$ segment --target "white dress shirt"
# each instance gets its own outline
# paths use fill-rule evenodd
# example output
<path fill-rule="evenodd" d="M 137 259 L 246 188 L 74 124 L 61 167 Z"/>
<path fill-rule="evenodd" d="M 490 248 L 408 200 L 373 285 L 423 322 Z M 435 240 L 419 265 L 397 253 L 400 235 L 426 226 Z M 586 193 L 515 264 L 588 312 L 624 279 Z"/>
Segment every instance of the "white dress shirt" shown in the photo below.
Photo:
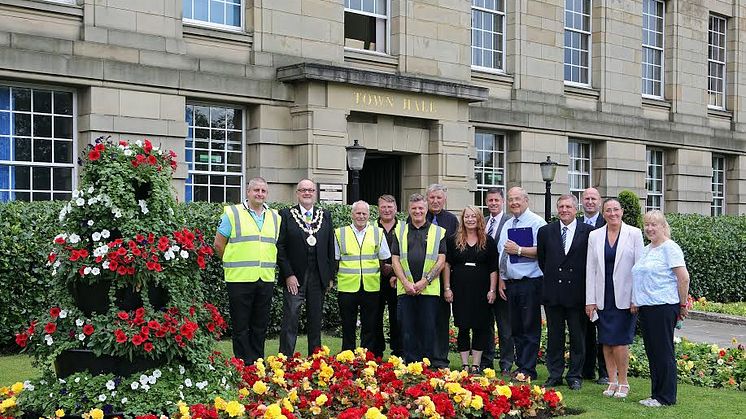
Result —
<path fill-rule="evenodd" d="M 597 220 L 600 215 L 600 212 L 597 212 L 594 216 L 589 218 L 584 213 L 584 217 L 583 217 L 585 225 L 586 224 L 588 224 L 594 227 L 596 226 L 596 224 Z"/>
<path fill-rule="evenodd" d="M 496 242 L 500 232 L 498 231 L 499 223 L 503 216 L 503 212 L 501 212 L 496 215 L 490 217 L 486 219 L 485 232 L 486 234 L 489 230 L 489 226 L 493 219 L 493 232 L 492 237 Z"/>

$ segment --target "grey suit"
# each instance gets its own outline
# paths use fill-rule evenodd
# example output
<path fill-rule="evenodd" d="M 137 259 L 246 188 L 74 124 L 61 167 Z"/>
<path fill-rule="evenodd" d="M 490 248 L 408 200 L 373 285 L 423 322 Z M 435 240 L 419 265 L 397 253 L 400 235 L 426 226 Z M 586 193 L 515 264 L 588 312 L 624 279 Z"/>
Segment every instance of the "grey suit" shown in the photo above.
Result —
<path fill-rule="evenodd" d="M 508 302 L 502 299 L 498 293 L 493 308 L 494 317 L 497 324 L 500 356 L 499 365 L 500 371 L 510 371 L 514 362 L 515 354 L 514 344 L 511 331 Z M 490 340 L 483 354 L 481 362 L 481 368 L 494 368 L 494 362 L 496 351 L 493 328 L 490 328 Z M 493 231 L 493 237 L 497 243 L 500 234 L 506 221 L 512 218 L 507 212 L 503 212 L 503 214 Z M 498 254 L 500 254 L 502 249 L 498 249 Z"/>

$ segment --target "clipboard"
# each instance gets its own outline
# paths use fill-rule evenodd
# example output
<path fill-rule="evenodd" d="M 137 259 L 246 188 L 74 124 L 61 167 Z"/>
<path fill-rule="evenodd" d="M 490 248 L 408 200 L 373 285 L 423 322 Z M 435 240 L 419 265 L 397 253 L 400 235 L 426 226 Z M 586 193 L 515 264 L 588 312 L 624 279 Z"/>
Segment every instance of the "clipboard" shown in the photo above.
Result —
<path fill-rule="evenodd" d="M 520 228 L 509 228 L 507 231 L 508 235 L 508 239 L 514 242 L 521 247 L 534 247 L 532 227 L 522 227 Z M 511 264 L 526 263 L 530 263 L 536 261 L 534 259 L 523 256 L 513 255 L 509 255 Z"/>

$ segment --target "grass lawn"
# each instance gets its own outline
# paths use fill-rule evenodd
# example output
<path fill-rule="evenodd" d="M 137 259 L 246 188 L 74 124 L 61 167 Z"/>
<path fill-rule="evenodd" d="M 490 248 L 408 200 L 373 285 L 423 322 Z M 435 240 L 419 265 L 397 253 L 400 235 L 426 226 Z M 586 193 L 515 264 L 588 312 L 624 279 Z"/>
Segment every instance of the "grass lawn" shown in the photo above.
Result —
<path fill-rule="evenodd" d="M 631 392 L 628 400 L 618 400 L 604 397 L 600 393 L 606 388 L 591 382 L 584 383 L 582 390 L 575 392 L 563 387 L 558 388 L 565 398 L 565 402 L 570 410 L 583 411 L 576 418 L 627 418 L 631 417 L 654 418 L 727 418 L 742 417 L 746 407 L 746 394 L 740 391 L 721 389 L 711 389 L 686 385 L 678 385 L 678 405 L 671 407 L 653 409 L 642 406 L 636 402 L 649 396 L 650 381 L 646 379 L 630 378 Z M 38 373 L 31 365 L 30 358 L 24 355 L 0 356 L 0 385 L 6 385 L 32 378 Z M 331 348 L 332 353 L 338 352 L 342 341 L 336 337 L 325 336 L 322 341 Z M 267 341 L 267 354 L 276 353 L 279 345 L 277 338 Z M 216 349 L 227 353 L 231 353 L 231 345 L 229 341 L 223 341 L 218 344 Z M 298 351 L 304 354 L 307 350 L 305 336 L 298 340 Z M 460 368 L 460 362 L 457 354 L 453 353 L 450 357 L 452 368 Z M 546 369 L 540 365 L 538 383 L 541 384 L 547 377 Z"/>

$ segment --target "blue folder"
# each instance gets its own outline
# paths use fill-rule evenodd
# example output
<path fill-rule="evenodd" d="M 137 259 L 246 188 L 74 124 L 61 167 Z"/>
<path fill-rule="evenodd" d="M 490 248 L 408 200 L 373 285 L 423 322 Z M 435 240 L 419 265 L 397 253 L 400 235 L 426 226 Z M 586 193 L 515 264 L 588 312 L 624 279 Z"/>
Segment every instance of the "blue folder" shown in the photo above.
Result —
<path fill-rule="evenodd" d="M 521 247 L 534 247 L 532 227 L 523 227 L 521 228 L 508 228 L 508 239 L 514 242 Z M 523 256 L 513 255 L 509 255 L 511 264 L 524 263 L 530 263 L 535 261 L 535 259 Z"/>

